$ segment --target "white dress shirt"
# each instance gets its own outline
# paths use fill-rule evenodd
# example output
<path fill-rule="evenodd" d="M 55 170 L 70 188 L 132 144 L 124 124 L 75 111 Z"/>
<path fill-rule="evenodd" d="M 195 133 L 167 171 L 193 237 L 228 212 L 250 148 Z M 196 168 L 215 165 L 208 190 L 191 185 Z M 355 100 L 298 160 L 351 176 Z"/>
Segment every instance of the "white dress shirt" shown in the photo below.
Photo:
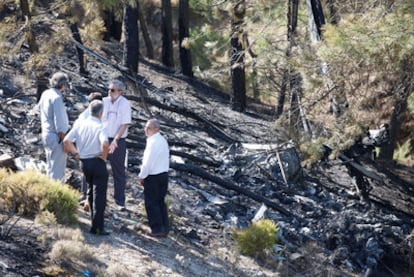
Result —
<path fill-rule="evenodd" d="M 103 113 L 102 121 L 104 125 L 107 129 L 109 139 L 110 138 L 114 138 L 118 133 L 121 125 L 127 124 L 131 124 L 131 117 L 132 119 L 131 111 L 131 107 L 129 102 L 126 98 L 121 95 L 113 104 L 110 97 L 104 97 L 102 101 L 104 106 Z M 123 138 L 127 137 L 128 133 L 128 128 L 121 137 Z"/>
<path fill-rule="evenodd" d="M 149 175 L 156 175 L 161 173 L 168 172 L 169 168 L 169 148 L 167 140 L 158 132 L 147 138 L 146 146 L 144 151 L 142 163 L 141 168 L 139 175 L 139 179 L 145 179 Z"/>
<path fill-rule="evenodd" d="M 75 124 L 71 131 L 66 135 L 65 140 L 74 141 L 78 149 L 80 158 L 83 159 L 93 158 L 102 155 L 103 149 L 102 147 L 103 143 L 108 141 L 108 138 L 106 130 L 98 117 L 90 116 L 88 118 L 83 120 L 81 124 Z"/>

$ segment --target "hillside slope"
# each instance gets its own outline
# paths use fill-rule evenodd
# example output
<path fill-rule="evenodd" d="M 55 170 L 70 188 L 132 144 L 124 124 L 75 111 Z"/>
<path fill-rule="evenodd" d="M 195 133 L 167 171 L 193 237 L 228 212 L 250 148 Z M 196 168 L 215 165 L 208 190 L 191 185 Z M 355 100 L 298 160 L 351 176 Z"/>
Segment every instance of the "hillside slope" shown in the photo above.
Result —
<path fill-rule="evenodd" d="M 137 81 L 146 91 L 145 104 L 133 82 L 129 82 L 127 95 L 133 106 L 133 122 L 128 140 L 128 166 L 127 211 L 119 212 L 114 209 L 112 179 L 108 191 L 108 215 L 105 222 L 113 234 L 104 238 L 92 236 L 87 232 L 89 224 L 87 215 L 79 208 L 80 223 L 77 227 L 94 253 L 96 267 L 110 276 L 276 276 L 359 276 L 363 273 L 376 271 L 385 276 L 407 273 L 413 224 L 413 173 L 405 169 L 405 180 L 390 172 L 390 168 L 363 159 L 360 163 L 378 176 L 382 180 L 365 179 L 371 187 L 368 199 L 360 199 L 354 180 L 345 164 L 338 161 L 325 161 L 308 170 L 299 170 L 291 155 L 284 155 L 294 148 L 288 143 L 283 130 L 273 130 L 272 125 L 271 108 L 257 103 L 249 105 L 246 113 L 233 112 L 229 107 L 229 96 L 195 80 L 189 80 L 154 63 L 141 61 Z M 2 62 L 0 85 L 2 91 L 0 113 L 2 127 L 0 143 L 1 153 L 34 160 L 38 166 L 45 159 L 39 137 L 39 118 L 31 113 L 36 104 L 35 82 L 22 82 L 25 77 L 22 64 L 27 54 L 23 48 L 21 55 Z M 138 185 L 137 176 L 145 141 L 143 129 L 146 120 L 155 116 L 162 122 L 162 131 L 168 139 L 171 149 L 171 175 L 168 199 L 173 222 L 171 235 L 166 239 L 156 240 L 145 235 L 146 223 L 143 205 L 142 188 Z M 86 106 L 86 96 L 94 90 L 106 93 L 108 80 L 123 74 L 113 67 L 91 56 L 88 59 L 89 76 L 77 75 L 77 62 L 74 45 L 68 44 L 65 52 L 50 58 L 49 73 L 59 70 L 70 74 L 73 89 L 65 97 L 71 123 Z M 255 216 L 273 220 L 279 227 L 279 244 L 264 255 L 252 258 L 239 254 L 231 236 L 232 228 L 247 227 Z M 30 276 L 30 268 L 25 268 L 28 257 L 7 260 L 7 267 L 3 266 L 1 273 L 7 276 Z M 94 50 L 117 66 L 120 60 L 119 45 L 115 43 L 106 43 Z M 80 172 L 76 161 L 69 160 L 67 180 L 74 187 L 79 186 Z M 50 249 L 32 248 L 41 251 L 32 255 L 48 261 L 47 253 Z M 283 167 L 289 178 L 286 183 L 279 166 L 277 152 L 281 155 Z M 52 232 L 46 227 L 36 225 L 36 232 Z M 81 263 L 76 270 L 96 270 Z M 1 252 L 0 258 L 12 255 L 11 251 Z"/>

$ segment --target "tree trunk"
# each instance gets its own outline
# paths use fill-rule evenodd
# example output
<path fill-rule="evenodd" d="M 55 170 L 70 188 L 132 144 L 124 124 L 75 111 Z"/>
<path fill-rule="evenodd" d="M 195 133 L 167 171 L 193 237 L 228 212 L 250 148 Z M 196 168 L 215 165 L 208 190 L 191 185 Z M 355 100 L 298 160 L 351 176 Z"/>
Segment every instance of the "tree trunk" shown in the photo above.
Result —
<path fill-rule="evenodd" d="M 188 43 L 185 43 L 185 40 L 189 38 L 189 5 L 188 0 L 179 0 L 179 19 L 178 23 L 179 27 L 179 48 L 181 68 L 182 73 L 187 76 L 193 77 L 192 62 L 191 54 L 190 49 Z"/>
<path fill-rule="evenodd" d="M 43 67 L 42 68 L 38 68 L 35 73 L 37 81 L 37 85 L 36 98 L 37 102 L 39 101 L 42 93 L 47 89 L 48 89 L 49 82 L 48 78 L 45 74 L 45 71 Z"/>
<path fill-rule="evenodd" d="M 25 20 L 25 16 L 27 16 L 30 21 L 31 17 L 29 5 L 28 0 L 20 0 L 20 6 L 22 13 L 22 20 Z"/>
<path fill-rule="evenodd" d="M 330 14 L 329 19 L 329 23 L 333 25 L 337 25 L 339 21 L 339 15 L 337 9 L 336 10 L 335 0 L 327 0 L 327 6 Z"/>
<path fill-rule="evenodd" d="M 122 40 L 121 39 L 122 31 L 122 24 L 118 21 L 117 21 L 113 11 L 103 11 L 104 15 L 103 16 L 105 24 L 106 30 L 107 30 L 104 34 L 104 40 L 108 41 L 113 38 L 118 41 Z"/>
<path fill-rule="evenodd" d="M 243 27 L 245 12 L 246 12 L 245 1 L 241 0 L 236 3 L 233 8 L 233 13 L 231 25 L 232 29 L 231 40 L 231 71 L 232 93 L 232 110 L 243 112 L 246 107 L 246 87 L 245 78 L 244 55 L 244 51 L 242 43 L 243 31 L 242 27 Z"/>
<path fill-rule="evenodd" d="M 169 0 L 162 0 L 162 56 L 162 62 L 165 66 L 170 67 L 174 67 L 173 51 L 172 42 L 172 16 L 171 1 Z"/>
<path fill-rule="evenodd" d="M 124 4 L 123 30 L 124 39 L 123 46 L 123 65 L 136 74 L 138 71 L 139 48 L 138 31 L 138 11 L 137 7 L 133 7 L 129 4 Z"/>
<path fill-rule="evenodd" d="M 311 2 L 311 7 L 314 21 L 316 26 L 316 30 L 320 41 L 322 38 L 322 26 L 325 25 L 325 19 L 322 7 L 320 0 L 307 0 Z"/>
<path fill-rule="evenodd" d="M 153 47 L 149 34 L 145 18 L 140 7 L 138 7 L 138 15 L 140 28 L 142 32 L 142 34 L 147 51 L 147 56 L 149 59 L 153 59 L 154 57 L 154 51 Z"/>
<path fill-rule="evenodd" d="M 79 65 L 79 73 L 82 75 L 87 75 L 88 73 L 86 69 L 85 62 L 85 58 L 84 53 L 82 49 L 78 47 L 76 47 L 77 53 L 78 53 Z M 70 25 L 70 29 L 72 33 L 73 38 L 81 44 L 83 44 L 81 38 L 78 27 L 77 23 L 71 23 Z"/>
<path fill-rule="evenodd" d="M 396 97 L 393 111 L 390 119 L 389 126 L 389 131 L 390 143 L 382 147 L 378 158 L 382 160 L 392 160 L 397 140 L 397 136 L 400 130 L 401 126 L 401 122 L 400 118 L 407 110 L 407 104 L 408 98 L 414 88 L 414 81 L 412 77 L 408 74 L 398 82 L 405 85 L 401 92 L 397 89 L 395 92 Z M 406 68 L 404 72 L 413 72 L 412 69 Z"/>
<path fill-rule="evenodd" d="M 29 8 L 29 4 L 27 0 L 20 0 L 20 5 L 22 10 L 22 14 L 27 22 L 27 26 L 26 36 L 29 46 L 29 50 L 31 54 L 35 54 L 39 52 L 39 48 L 38 48 L 36 40 L 31 28 L 31 16 Z M 39 101 L 41 96 L 42 92 L 48 88 L 48 80 L 45 74 L 45 68 L 41 65 L 36 67 L 35 65 L 33 69 L 35 73 L 37 84 L 36 98 L 37 102 Z"/>
<path fill-rule="evenodd" d="M 311 41 L 313 42 L 317 42 L 321 40 L 322 40 L 322 27 L 325 23 L 324 15 L 320 1 L 321 0 L 308 0 L 306 1 L 309 13 L 309 22 Z"/>
<path fill-rule="evenodd" d="M 291 55 L 291 50 L 295 43 L 295 37 L 297 24 L 298 6 L 298 0 L 288 1 L 287 24 L 287 35 L 288 45 L 285 54 L 286 60 L 290 60 L 289 59 Z M 282 82 L 280 87 L 280 91 L 277 103 L 275 115 L 278 119 L 283 112 L 284 103 L 286 98 L 286 92 L 288 87 L 287 85 L 290 78 L 291 71 L 287 62 L 287 69 L 283 70 Z"/>
<path fill-rule="evenodd" d="M 288 79 L 290 74 L 288 69 L 284 69 L 280 88 L 279 95 L 277 99 L 277 102 L 275 112 L 275 116 L 277 120 L 280 116 L 281 116 L 283 112 L 286 95 Z"/>

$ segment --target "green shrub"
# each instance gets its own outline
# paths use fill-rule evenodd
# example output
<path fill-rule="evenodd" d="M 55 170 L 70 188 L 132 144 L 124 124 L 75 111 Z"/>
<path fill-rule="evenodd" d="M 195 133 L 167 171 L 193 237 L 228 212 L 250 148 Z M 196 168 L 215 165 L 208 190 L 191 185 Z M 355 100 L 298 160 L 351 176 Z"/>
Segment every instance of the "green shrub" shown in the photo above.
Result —
<path fill-rule="evenodd" d="M 315 141 L 307 141 L 300 144 L 299 147 L 303 157 L 301 158 L 303 159 L 302 166 L 305 167 L 309 167 L 323 158 L 324 153 L 323 140 L 319 139 Z"/>
<path fill-rule="evenodd" d="M 274 222 L 268 219 L 260 220 L 245 229 L 238 229 L 234 230 L 232 234 L 236 241 L 239 249 L 242 254 L 253 256 L 262 253 L 264 250 L 272 248 L 277 241 L 277 236 L 278 228 Z"/>
<path fill-rule="evenodd" d="M 409 139 L 406 141 L 401 145 L 399 143 L 394 151 L 393 159 L 398 162 L 402 164 L 408 165 L 411 159 L 411 150 L 412 152 L 411 145 L 411 140 Z"/>
<path fill-rule="evenodd" d="M 76 216 L 78 205 L 77 201 L 79 194 L 78 192 L 66 185 L 62 186 L 60 182 L 52 180 L 48 177 L 34 171 L 29 171 L 14 173 L 4 169 L 0 169 L 0 191 L 2 212 L 11 212 L 20 214 L 24 216 L 33 217 L 37 214 L 44 211 L 48 211 L 54 214 L 58 223 L 75 223 L 77 220 Z"/>

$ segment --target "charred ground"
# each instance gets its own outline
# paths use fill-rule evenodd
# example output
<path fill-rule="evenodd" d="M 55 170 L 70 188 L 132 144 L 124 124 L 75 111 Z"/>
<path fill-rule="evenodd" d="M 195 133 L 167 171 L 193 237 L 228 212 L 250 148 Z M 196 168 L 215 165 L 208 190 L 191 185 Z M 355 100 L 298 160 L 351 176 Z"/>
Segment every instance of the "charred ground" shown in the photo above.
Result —
<path fill-rule="evenodd" d="M 229 96 L 196 80 L 189 79 L 149 61 L 141 61 L 139 74 L 133 82 L 113 66 L 121 61 L 118 44 L 107 43 L 93 50 L 106 58 L 108 64 L 90 55 L 87 76 L 78 74 L 74 45 L 68 45 L 66 52 L 54 58 L 50 66 L 50 74 L 59 69 L 69 74 L 72 80 L 73 90 L 65 97 L 71 123 L 86 106 L 86 96 L 93 91 L 106 92 L 106 84 L 112 78 L 124 75 L 128 83 L 128 97 L 133 105 L 133 122 L 128 140 L 128 171 L 127 212 L 116 212 L 110 199 L 108 210 L 112 213 L 105 219 L 113 232 L 110 238 L 98 240 L 87 234 L 87 216 L 79 210 L 87 242 L 100 251 L 115 253 L 100 261 L 119 263 L 129 269 L 132 276 L 167 273 L 173 276 L 271 276 L 278 273 L 282 276 L 327 276 L 357 276 L 365 272 L 377 272 L 383 276 L 408 275 L 412 250 L 411 232 L 413 227 L 413 170 L 393 164 L 384 165 L 362 157 L 355 160 L 362 167 L 380 177 L 380 181 L 364 176 L 370 187 L 368 198 L 361 199 L 357 187 L 344 162 L 339 160 L 324 160 L 310 169 L 299 170 L 293 159 L 282 155 L 295 147 L 288 143 L 283 130 L 273 130 L 272 107 L 251 102 L 246 113 L 239 113 L 229 109 Z M 170 211 L 174 218 L 172 235 L 164 242 L 155 242 L 141 232 L 145 219 L 142 206 L 142 190 L 136 181 L 145 140 L 142 128 L 149 117 L 157 117 L 162 122 L 162 130 L 170 144 L 172 157 L 169 195 Z M 39 138 L 38 118 L 30 113 L 36 105 L 35 84 L 22 85 L 24 52 L 22 48 L 22 56 L 3 62 L 0 83 L 2 91 L 0 113 L 2 120 L 1 154 L 44 160 L 43 150 Z M 260 208 L 263 202 L 268 207 L 262 216 L 276 221 L 280 229 L 278 251 L 265 257 L 247 258 L 238 254 L 230 235 L 231 228 L 248 226 Z M 18 236 L 6 237 L 1 241 L 1 273 L 7 276 L 33 276 L 41 268 L 40 261 L 47 261 L 46 250 L 31 236 Z M 76 161 L 70 160 L 66 178 L 74 187 L 78 187 L 80 174 Z M 285 182 L 277 162 L 276 150 L 281 154 L 284 167 L 292 178 Z M 126 239 L 133 247 L 119 244 L 120 239 Z M 111 184 L 108 191 L 111 200 L 112 190 Z M 120 257 L 134 257 L 128 260 Z"/>

